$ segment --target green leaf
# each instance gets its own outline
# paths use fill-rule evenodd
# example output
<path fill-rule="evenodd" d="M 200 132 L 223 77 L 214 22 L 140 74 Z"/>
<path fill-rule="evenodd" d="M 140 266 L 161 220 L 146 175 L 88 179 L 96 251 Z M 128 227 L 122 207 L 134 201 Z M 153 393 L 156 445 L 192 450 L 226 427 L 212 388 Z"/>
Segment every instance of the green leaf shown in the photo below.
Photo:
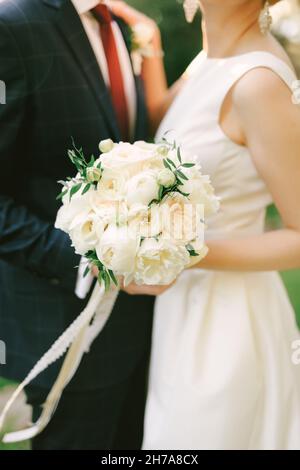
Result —
<path fill-rule="evenodd" d="M 71 188 L 70 193 L 70 198 L 71 200 L 72 196 L 76 194 L 80 189 L 82 185 L 82 183 L 80 183 L 75 185 Z"/>
<path fill-rule="evenodd" d="M 179 177 L 185 180 L 188 180 L 187 176 L 181 171 L 179 170 L 177 170 L 175 171 L 176 175 L 181 176 Z"/>
<path fill-rule="evenodd" d="M 94 155 L 92 155 L 90 161 L 87 166 L 90 167 L 92 167 L 94 165 L 95 159 Z"/>
<path fill-rule="evenodd" d="M 177 150 L 177 157 L 180 163 L 182 163 L 182 160 L 180 147 L 178 147 Z"/>
<path fill-rule="evenodd" d="M 158 199 L 154 199 L 151 201 L 150 202 L 148 205 L 148 207 L 152 207 L 150 206 L 155 203 L 156 204 L 158 204 L 160 201 Z"/>
<path fill-rule="evenodd" d="M 163 198 L 164 188 L 165 190 L 164 186 L 160 185 L 159 190 L 158 199 L 160 200 Z"/>
<path fill-rule="evenodd" d="M 176 167 L 175 163 L 170 159 L 168 158 L 166 159 L 169 164 L 175 168 L 176 168 Z"/>
<path fill-rule="evenodd" d="M 59 200 L 63 198 L 68 192 L 68 190 L 63 190 L 56 198 L 56 200 Z"/>
<path fill-rule="evenodd" d="M 104 272 L 103 270 L 103 278 L 105 286 L 105 291 L 107 292 L 110 288 L 110 277 L 106 269 Z"/>
<path fill-rule="evenodd" d="M 189 250 L 191 251 L 187 250 L 189 251 L 189 255 L 192 257 L 196 257 L 200 255 L 199 254 L 193 250 Z"/>
<path fill-rule="evenodd" d="M 102 284 L 103 280 L 103 273 L 101 272 L 99 272 L 98 277 L 97 279 L 100 285 Z"/>
<path fill-rule="evenodd" d="M 189 197 L 190 195 L 190 193 L 186 193 L 182 191 L 179 189 L 176 190 L 182 195 L 186 197 Z"/>
<path fill-rule="evenodd" d="M 189 168 L 191 168 L 195 166 L 195 164 L 193 163 L 186 163 L 182 164 L 182 167 Z"/>
<path fill-rule="evenodd" d="M 118 287 L 118 281 L 115 276 L 114 272 L 112 270 L 108 270 L 108 272 L 110 276 L 110 277 L 116 286 Z"/>
<path fill-rule="evenodd" d="M 196 252 L 191 244 L 187 244 L 186 247 L 187 251 L 188 251 L 190 256 L 193 257 L 199 256 L 200 255 Z"/>
<path fill-rule="evenodd" d="M 165 158 L 163 161 L 164 166 L 168 169 L 172 171 L 172 167 L 170 165 Z"/>
<path fill-rule="evenodd" d="M 81 194 L 83 195 L 90 189 L 91 185 L 91 183 L 90 183 L 86 184 L 86 185 L 83 190 Z"/>
<path fill-rule="evenodd" d="M 87 266 L 83 274 L 84 279 L 88 274 L 90 271 L 90 266 Z"/>

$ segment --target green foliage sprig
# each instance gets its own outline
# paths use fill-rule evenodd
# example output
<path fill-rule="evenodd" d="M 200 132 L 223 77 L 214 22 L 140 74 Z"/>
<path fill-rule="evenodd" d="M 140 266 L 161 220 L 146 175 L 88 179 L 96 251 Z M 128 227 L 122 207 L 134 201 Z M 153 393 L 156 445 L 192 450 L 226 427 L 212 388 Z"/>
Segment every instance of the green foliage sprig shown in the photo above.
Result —
<path fill-rule="evenodd" d="M 77 148 L 75 144 L 73 137 L 72 142 L 73 148 L 70 150 L 68 150 L 68 156 L 69 158 L 76 168 L 79 176 L 75 178 L 67 178 L 67 181 L 59 181 L 59 183 L 63 185 L 64 189 L 56 198 L 58 200 L 62 199 L 68 192 L 70 198 L 82 189 L 82 195 L 86 193 L 92 186 L 96 186 L 99 180 L 97 181 L 90 181 L 88 177 L 88 170 L 95 166 L 95 158 L 93 154 L 88 162 L 86 159 L 82 148 Z M 101 175 L 102 173 L 101 161 L 94 167 L 99 170 Z M 74 183 L 72 186 L 72 182 Z"/>

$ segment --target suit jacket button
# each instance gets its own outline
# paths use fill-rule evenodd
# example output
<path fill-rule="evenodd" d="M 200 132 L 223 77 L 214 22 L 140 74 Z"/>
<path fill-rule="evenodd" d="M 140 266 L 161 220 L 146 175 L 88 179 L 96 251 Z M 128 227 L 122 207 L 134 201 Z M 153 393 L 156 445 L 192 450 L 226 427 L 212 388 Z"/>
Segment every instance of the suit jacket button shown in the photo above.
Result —
<path fill-rule="evenodd" d="M 51 285 L 52 285 L 56 286 L 60 284 L 60 283 L 59 279 L 55 278 L 52 278 L 50 281 Z"/>

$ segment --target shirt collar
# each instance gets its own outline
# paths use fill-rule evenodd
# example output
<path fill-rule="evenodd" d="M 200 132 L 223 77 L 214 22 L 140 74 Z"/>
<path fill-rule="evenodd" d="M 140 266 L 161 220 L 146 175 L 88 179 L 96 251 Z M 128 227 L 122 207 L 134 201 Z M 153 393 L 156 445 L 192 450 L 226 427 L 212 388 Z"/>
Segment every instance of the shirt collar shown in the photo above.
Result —
<path fill-rule="evenodd" d="M 71 0 L 78 14 L 80 15 L 84 14 L 88 12 L 94 8 L 100 3 L 102 3 L 103 0 Z"/>

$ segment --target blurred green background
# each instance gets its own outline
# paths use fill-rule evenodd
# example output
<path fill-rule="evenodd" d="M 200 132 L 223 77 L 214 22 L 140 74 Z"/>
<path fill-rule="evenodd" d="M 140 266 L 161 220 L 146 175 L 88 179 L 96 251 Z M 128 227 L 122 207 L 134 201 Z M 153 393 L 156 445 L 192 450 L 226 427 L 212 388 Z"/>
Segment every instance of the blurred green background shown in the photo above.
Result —
<path fill-rule="evenodd" d="M 169 83 L 173 83 L 182 73 L 195 56 L 202 48 L 200 15 L 196 19 L 191 26 L 186 23 L 182 6 L 183 0 L 129 0 L 126 2 L 141 10 L 156 20 L 161 29 L 165 54 L 165 61 Z"/>
<path fill-rule="evenodd" d="M 185 20 L 182 8 L 182 0 L 129 0 L 128 3 L 140 9 L 155 19 L 161 28 L 164 48 L 166 54 L 165 61 L 169 83 L 173 82 L 179 77 L 186 67 L 199 51 L 202 44 L 200 32 L 200 17 L 197 18 L 192 25 L 188 25 Z M 300 271 L 292 271 L 281 274 L 282 276 L 295 309 L 299 325 L 300 327 Z M 267 224 L 268 228 L 271 229 L 280 227 L 280 218 L 275 208 L 273 206 L 268 209 Z M 28 443 L 24 443 L 16 446 L 5 446 L 0 443 L 0 450 L 21 449 L 29 449 Z M 7 386 L 8 382 L 0 378 L 0 388 Z"/>

